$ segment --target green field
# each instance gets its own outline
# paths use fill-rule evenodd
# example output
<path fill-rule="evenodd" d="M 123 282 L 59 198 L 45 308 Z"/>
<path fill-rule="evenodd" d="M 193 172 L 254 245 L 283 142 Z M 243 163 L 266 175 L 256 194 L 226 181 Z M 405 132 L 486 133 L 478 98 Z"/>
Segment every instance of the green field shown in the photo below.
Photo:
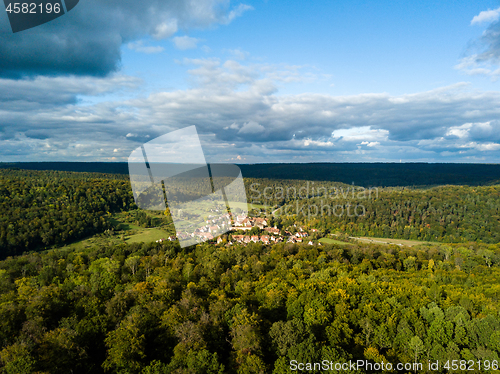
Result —
<path fill-rule="evenodd" d="M 65 245 L 64 248 L 68 248 L 74 250 L 81 250 L 95 246 L 106 245 L 112 244 L 115 245 L 120 244 L 118 243 L 123 242 L 117 234 L 109 236 L 101 234 L 99 234 Z"/>
<path fill-rule="evenodd" d="M 124 217 L 129 213 L 124 212 L 120 213 L 117 213 L 107 219 L 113 224 L 114 232 L 99 234 L 72 243 L 65 246 L 67 248 L 80 250 L 98 245 L 107 245 L 111 243 L 115 245 L 122 243 L 154 242 L 160 239 L 165 238 L 165 239 L 174 234 L 173 226 L 166 225 L 162 227 L 146 228 L 124 221 Z M 158 217 L 159 216 L 147 211 L 146 213 L 154 217 Z"/>
<path fill-rule="evenodd" d="M 350 237 L 353 239 L 363 242 L 368 243 L 381 244 L 385 244 L 389 245 L 394 244 L 402 246 L 407 246 L 409 247 L 421 245 L 425 245 L 440 244 L 436 242 L 426 242 L 414 240 L 396 239 L 385 238 L 365 237 Z"/>
<path fill-rule="evenodd" d="M 168 238 L 168 236 L 174 235 L 174 230 L 173 225 L 163 225 L 160 227 L 146 228 L 138 226 L 128 222 L 124 222 L 124 216 L 128 214 L 127 212 L 123 212 L 114 215 L 109 219 L 117 231 L 116 235 L 120 237 L 124 236 L 124 241 L 128 243 L 145 242 L 152 242 L 164 238 Z M 157 215 L 152 212 L 144 211 L 149 215 L 155 218 L 162 215 Z"/>
<path fill-rule="evenodd" d="M 120 220 L 118 215 L 114 215 L 116 216 L 109 218 L 109 221 L 114 225 L 117 230 L 125 230 L 123 231 L 132 230 L 143 230 L 143 228 L 139 226 L 129 223 L 123 222 Z"/>
<path fill-rule="evenodd" d="M 165 238 L 169 238 L 167 237 L 173 234 L 170 234 L 166 231 L 156 228 L 149 228 L 145 229 L 141 229 L 144 230 L 128 236 L 126 236 L 125 240 L 127 243 L 146 242 L 153 242 L 160 239 Z"/>
<path fill-rule="evenodd" d="M 344 245 L 348 244 L 348 243 L 341 241 L 333 239 L 327 238 L 322 238 L 318 240 L 320 241 L 319 242 L 327 244 L 335 244 Z"/>

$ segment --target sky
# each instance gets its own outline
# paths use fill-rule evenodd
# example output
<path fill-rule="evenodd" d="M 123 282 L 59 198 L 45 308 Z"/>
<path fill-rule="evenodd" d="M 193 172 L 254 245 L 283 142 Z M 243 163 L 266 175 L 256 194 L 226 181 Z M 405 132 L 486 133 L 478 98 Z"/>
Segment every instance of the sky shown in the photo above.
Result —
<path fill-rule="evenodd" d="M 233 1 L 225 0 L 82 0 L 71 12 L 41 26 L 13 34 L 6 13 L 0 11 L 0 162 L 25 161 L 126 161 L 133 150 L 142 144 L 169 132 L 195 124 L 208 162 L 254 163 L 271 162 L 435 162 L 500 163 L 500 1 L 334 1 L 294 2 L 278 0 Z"/>

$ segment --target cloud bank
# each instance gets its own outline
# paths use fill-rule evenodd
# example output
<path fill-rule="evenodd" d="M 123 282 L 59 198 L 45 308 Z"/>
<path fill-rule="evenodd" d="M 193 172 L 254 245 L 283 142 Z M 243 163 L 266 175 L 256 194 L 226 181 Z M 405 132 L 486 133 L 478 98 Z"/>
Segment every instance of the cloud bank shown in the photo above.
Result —
<path fill-rule="evenodd" d="M 196 124 L 206 147 L 208 159 L 214 161 L 252 162 L 321 161 L 440 161 L 499 162 L 500 136 L 500 92 L 474 92 L 466 82 L 425 92 L 395 96 L 384 93 L 374 93 L 344 96 L 308 93 L 296 95 L 277 95 L 278 86 L 291 78 L 309 80 L 310 75 L 307 69 L 289 66 L 244 64 L 233 60 L 199 59 L 182 61 L 188 66 L 195 88 L 154 93 L 148 96 L 122 100 L 88 103 L 85 98 L 135 89 L 140 83 L 137 79 L 116 75 L 104 78 L 69 77 L 26 79 L 18 81 L 0 79 L 1 153 L 3 160 L 109 160 L 124 161 L 132 149 L 144 142 L 170 131 Z"/>

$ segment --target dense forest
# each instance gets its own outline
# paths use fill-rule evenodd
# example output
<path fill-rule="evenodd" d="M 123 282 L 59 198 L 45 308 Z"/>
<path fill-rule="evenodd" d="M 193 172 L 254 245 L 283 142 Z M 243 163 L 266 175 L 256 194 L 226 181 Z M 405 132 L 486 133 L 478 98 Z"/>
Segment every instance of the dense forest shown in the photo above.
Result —
<path fill-rule="evenodd" d="M 249 202 L 271 206 L 274 212 L 274 221 L 280 228 L 290 226 L 298 222 L 302 226 L 320 229 L 326 233 L 342 232 L 354 236 L 363 236 L 457 243 L 461 242 L 478 241 L 489 243 L 500 243 L 500 185 L 482 186 L 442 186 L 426 188 L 393 187 L 387 188 L 368 188 L 334 182 L 282 180 L 276 179 L 246 179 L 247 195 Z"/>
<path fill-rule="evenodd" d="M 441 362 L 436 372 L 494 372 L 500 356 L 500 273 L 499 200 L 500 186 L 446 186 L 427 188 L 381 188 L 370 190 L 337 182 L 252 178 L 245 179 L 248 201 L 263 204 L 253 210 L 284 231 L 310 230 L 313 245 L 288 243 L 271 244 L 205 243 L 181 249 L 176 241 L 125 242 L 125 232 L 116 237 L 112 232 L 122 226 L 152 227 L 169 222 L 168 211 L 152 214 L 136 209 L 127 175 L 7 169 L 0 172 L 0 374 L 36 373 L 219 374 L 291 373 L 291 362 L 308 363 L 362 361 L 373 363 L 422 363 L 425 371 L 428 360 Z M 347 237 L 362 235 L 438 242 L 409 247 L 390 245 L 361 244 Z M 332 207 L 363 206 L 364 215 L 336 215 L 320 208 L 326 204 Z M 330 233 L 346 241 L 333 244 L 319 244 L 317 239 Z M 196 194 L 198 186 L 189 185 L 178 194 Z M 94 235 L 84 246 L 73 245 L 83 238 Z M 452 360 L 458 360 L 457 370 L 450 369 Z M 371 370 L 341 370 L 361 374 Z M 310 214 L 314 206 L 321 211 Z M 323 372 L 318 368 L 306 372 Z"/>
<path fill-rule="evenodd" d="M 429 188 L 366 188 L 335 182 L 245 178 L 245 183 L 248 203 L 265 204 L 274 212 L 273 223 L 282 228 L 298 223 L 307 227 L 320 229 L 325 233 L 341 232 L 354 236 L 367 236 L 456 243 L 474 241 L 489 243 L 500 243 L 500 186 L 445 186 Z M 128 176 L 116 174 L 86 173 L 0 169 L 0 258 L 30 250 L 39 250 L 55 245 L 59 246 L 113 228 L 112 223 L 107 218 L 111 212 L 136 210 Z M 196 183 L 181 183 L 182 188 L 175 189 L 169 196 L 189 201 L 189 195 L 197 196 L 201 193 Z M 149 227 L 154 226 L 150 217 L 137 210 L 134 215 L 141 226 Z"/>
<path fill-rule="evenodd" d="M 10 255 L 19 254 L 27 250 L 34 250 L 56 244 L 62 244 L 109 229 L 112 225 L 104 218 L 108 212 L 127 210 L 135 206 L 129 182 L 120 176 L 83 173 L 72 173 L 52 171 L 28 171 L 0 170 L 0 259 Z"/>
<path fill-rule="evenodd" d="M 454 245 L 443 247 L 429 246 L 415 249 L 380 246 L 311 246 L 291 244 L 234 246 L 230 248 L 205 244 L 182 250 L 173 242 L 95 247 L 82 252 L 63 249 L 23 255 L 0 262 L 0 361 L 4 373 L 223 373 L 290 373 L 290 361 L 319 362 L 324 359 L 334 362 L 345 362 L 351 359 L 365 359 L 374 363 L 418 362 L 456 360 L 486 363 L 498 362 L 500 351 L 500 270 L 498 266 L 499 246 L 472 244 L 464 248 Z M 484 251 L 490 251 L 494 259 L 493 263 L 485 260 Z M 440 372 L 449 372 L 441 366 Z"/>
<path fill-rule="evenodd" d="M 447 184 L 466 185 L 482 185 L 496 183 L 500 180 L 500 164 L 486 164 L 416 163 L 323 163 L 301 164 L 274 164 L 239 165 L 245 178 L 261 178 L 341 182 L 365 187 L 424 186 Z"/>
<path fill-rule="evenodd" d="M 274 164 L 238 164 L 244 178 L 283 179 L 339 182 L 367 187 L 377 186 L 381 187 L 408 186 L 423 186 L 449 184 L 462 185 L 488 185 L 500 182 L 500 165 L 496 164 L 409 163 L 290 163 Z M 20 163 L 0 163 L 0 168 L 14 168 L 30 170 L 49 170 L 122 174 L 126 175 L 129 171 L 127 163 L 113 162 L 22 162 Z"/>
<path fill-rule="evenodd" d="M 276 215 L 282 215 L 283 225 L 288 225 L 297 220 L 304 225 L 320 228 L 327 233 L 339 231 L 354 236 L 365 236 L 445 242 L 460 242 L 479 241 L 487 243 L 500 243 L 500 185 L 485 187 L 447 186 L 424 189 L 380 189 L 373 191 L 354 189 L 353 193 L 349 190 L 330 196 L 294 200 L 282 206 Z"/>

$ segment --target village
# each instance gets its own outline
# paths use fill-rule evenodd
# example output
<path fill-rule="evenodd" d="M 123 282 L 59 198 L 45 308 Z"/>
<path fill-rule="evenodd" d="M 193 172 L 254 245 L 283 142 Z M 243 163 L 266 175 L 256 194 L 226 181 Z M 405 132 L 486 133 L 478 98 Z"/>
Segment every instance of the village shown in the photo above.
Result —
<path fill-rule="evenodd" d="M 189 233 L 185 231 L 178 231 L 176 236 L 170 236 L 166 239 L 160 239 L 155 242 L 162 242 L 166 240 L 174 241 L 178 238 L 182 239 L 195 238 L 201 242 L 208 241 L 212 241 L 216 238 L 216 243 L 230 245 L 237 243 L 245 244 L 252 243 L 256 243 L 271 244 L 283 242 L 290 243 L 308 243 L 310 246 L 314 244 L 308 232 L 300 227 L 296 227 L 295 233 L 285 230 L 281 230 L 275 226 L 270 228 L 268 224 L 268 219 L 259 217 L 249 217 L 245 215 L 237 215 L 234 217 L 229 213 L 216 216 L 209 216 L 204 226 L 200 227 Z M 265 234 L 256 235 L 254 229 L 251 235 L 249 232 L 255 228 L 265 232 Z M 311 229 L 310 232 L 315 233 L 318 229 Z"/>

